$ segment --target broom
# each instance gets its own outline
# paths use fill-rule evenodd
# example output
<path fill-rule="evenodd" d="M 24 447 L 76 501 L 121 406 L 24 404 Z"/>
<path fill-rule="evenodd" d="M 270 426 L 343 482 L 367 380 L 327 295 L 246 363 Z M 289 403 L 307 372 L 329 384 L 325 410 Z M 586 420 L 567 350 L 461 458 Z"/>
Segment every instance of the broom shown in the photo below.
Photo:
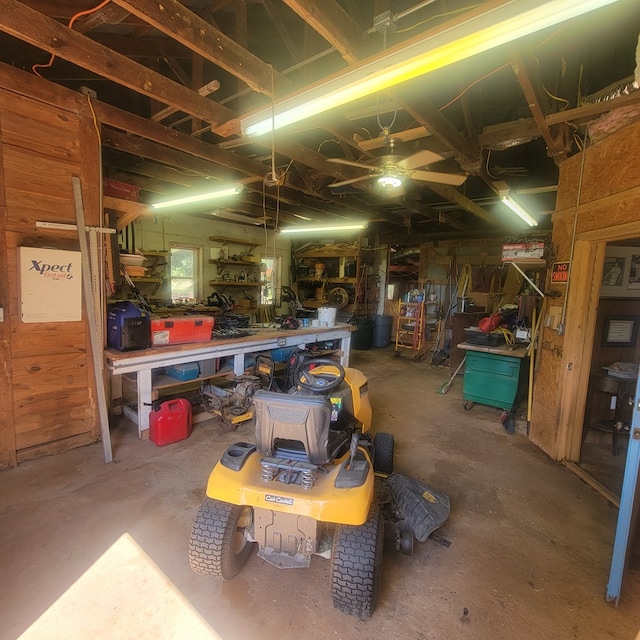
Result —
<path fill-rule="evenodd" d="M 446 394 L 451 387 L 457 375 L 466 361 L 466 354 L 448 381 L 446 382 L 440 387 L 439 392 L 441 394 Z"/>

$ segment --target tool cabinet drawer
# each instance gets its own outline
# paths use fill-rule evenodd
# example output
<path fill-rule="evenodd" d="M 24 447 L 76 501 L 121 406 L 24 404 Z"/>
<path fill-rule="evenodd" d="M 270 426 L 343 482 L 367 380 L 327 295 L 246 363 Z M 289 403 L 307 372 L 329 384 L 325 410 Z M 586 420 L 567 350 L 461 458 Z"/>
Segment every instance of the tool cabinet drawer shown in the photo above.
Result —
<path fill-rule="evenodd" d="M 464 399 L 508 410 L 512 409 L 515 404 L 521 388 L 522 376 L 522 358 L 498 355 L 467 350 L 463 386 L 463 393 Z"/>

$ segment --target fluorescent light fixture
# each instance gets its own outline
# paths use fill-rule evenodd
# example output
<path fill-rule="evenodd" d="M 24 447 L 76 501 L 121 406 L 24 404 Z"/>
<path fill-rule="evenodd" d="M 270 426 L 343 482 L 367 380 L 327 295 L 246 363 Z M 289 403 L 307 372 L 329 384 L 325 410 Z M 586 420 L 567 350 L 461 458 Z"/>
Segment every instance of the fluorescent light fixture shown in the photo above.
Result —
<path fill-rule="evenodd" d="M 366 227 L 366 223 L 354 223 L 352 224 L 346 224 L 342 225 L 338 224 L 334 225 L 326 225 L 314 227 L 294 227 L 284 228 L 279 231 L 282 233 L 310 233 L 330 231 L 336 231 L 359 230 Z"/>
<path fill-rule="evenodd" d="M 158 203 L 152 205 L 154 209 L 159 209 L 187 204 L 195 203 L 217 198 L 226 197 L 239 194 L 242 190 L 242 186 L 234 186 L 228 188 L 190 196 Z"/>
<path fill-rule="evenodd" d="M 255 225 L 262 225 L 266 221 L 270 219 L 269 217 L 261 217 L 257 218 L 231 212 L 223 211 L 209 211 L 208 213 L 213 216 L 225 220 L 239 222 Z"/>
<path fill-rule="evenodd" d="M 466 19 L 456 20 L 452 26 L 426 36 L 420 35 L 396 46 L 381 55 L 373 56 L 347 71 L 338 73 L 308 89 L 284 99 L 240 119 L 242 134 L 250 136 L 257 136 L 319 114 L 328 110 L 460 61 L 618 1 L 613 0 L 494 0 L 469 11 Z"/>
<path fill-rule="evenodd" d="M 506 197 L 501 197 L 501 201 L 514 212 L 523 220 L 530 226 L 537 226 L 538 222 L 527 212 L 510 196 L 504 196 Z"/>
<path fill-rule="evenodd" d="M 386 189 L 399 188 L 402 184 L 402 180 L 397 176 L 393 174 L 387 174 L 382 176 L 377 179 L 377 184 Z"/>

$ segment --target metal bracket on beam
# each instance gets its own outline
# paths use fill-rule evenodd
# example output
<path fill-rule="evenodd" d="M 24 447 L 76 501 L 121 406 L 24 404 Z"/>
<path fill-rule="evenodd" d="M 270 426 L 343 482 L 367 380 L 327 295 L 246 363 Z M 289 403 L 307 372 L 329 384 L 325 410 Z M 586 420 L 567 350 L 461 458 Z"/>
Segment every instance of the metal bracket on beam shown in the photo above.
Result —
<path fill-rule="evenodd" d="M 397 30 L 397 23 L 394 21 L 393 16 L 391 11 L 386 11 L 382 13 L 375 16 L 373 20 L 373 27 L 377 32 L 383 33 L 386 31 L 393 31 Z"/>

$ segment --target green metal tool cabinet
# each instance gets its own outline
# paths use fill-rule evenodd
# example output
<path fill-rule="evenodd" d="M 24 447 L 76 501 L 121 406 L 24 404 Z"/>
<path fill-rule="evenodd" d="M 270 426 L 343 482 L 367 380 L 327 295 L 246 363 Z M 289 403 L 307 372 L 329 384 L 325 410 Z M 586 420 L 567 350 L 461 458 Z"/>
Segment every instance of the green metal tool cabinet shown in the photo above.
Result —
<path fill-rule="evenodd" d="M 486 347 L 461 343 L 459 347 L 466 350 L 465 370 L 463 384 L 463 397 L 465 401 L 483 404 L 510 411 L 518 401 L 526 388 L 527 379 L 526 354 L 526 349 L 509 350 L 507 346 L 499 347 Z"/>

